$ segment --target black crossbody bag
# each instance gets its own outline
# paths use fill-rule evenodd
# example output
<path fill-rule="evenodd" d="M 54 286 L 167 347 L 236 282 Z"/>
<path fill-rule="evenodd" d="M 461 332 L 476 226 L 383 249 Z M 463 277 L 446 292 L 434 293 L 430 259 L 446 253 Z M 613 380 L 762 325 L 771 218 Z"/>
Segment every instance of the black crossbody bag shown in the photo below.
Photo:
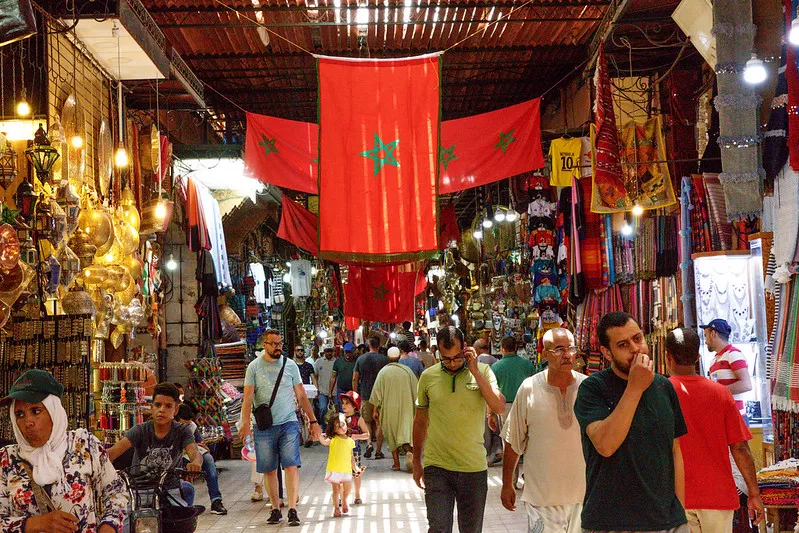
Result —
<path fill-rule="evenodd" d="M 263 431 L 272 427 L 273 423 L 271 408 L 275 400 L 276 396 L 285 368 L 287 362 L 287 358 L 283 356 L 283 363 L 274 386 L 270 401 L 268 404 L 262 404 L 255 408 L 253 412 L 259 430 Z"/>

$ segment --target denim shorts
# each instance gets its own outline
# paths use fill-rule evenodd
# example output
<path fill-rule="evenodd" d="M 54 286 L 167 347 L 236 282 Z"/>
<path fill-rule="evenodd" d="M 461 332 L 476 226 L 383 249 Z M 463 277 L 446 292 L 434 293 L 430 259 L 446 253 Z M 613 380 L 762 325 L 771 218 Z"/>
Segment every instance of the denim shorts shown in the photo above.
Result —
<path fill-rule="evenodd" d="M 279 463 L 282 468 L 301 466 L 300 449 L 300 429 L 297 420 L 274 426 L 266 430 L 253 429 L 256 452 L 256 469 L 258 473 L 266 473 L 277 470 Z"/>

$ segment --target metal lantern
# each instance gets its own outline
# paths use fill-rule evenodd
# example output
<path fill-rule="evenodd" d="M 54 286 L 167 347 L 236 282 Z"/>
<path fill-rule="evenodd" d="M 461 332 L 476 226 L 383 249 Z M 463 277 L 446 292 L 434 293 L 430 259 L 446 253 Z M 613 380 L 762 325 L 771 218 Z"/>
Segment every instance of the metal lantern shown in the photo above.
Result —
<path fill-rule="evenodd" d="M 38 266 L 38 252 L 32 238 L 28 235 L 25 239 L 20 238 L 20 257 L 25 263 L 34 268 Z"/>
<path fill-rule="evenodd" d="M 26 221 L 30 221 L 35 211 L 35 208 L 38 201 L 38 196 L 35 192 L 31 184 L 24 180 L 17 189 L 16 194 L 16 202 L 22 216 Z"/>
<path fill-rule="evenodd" d="M 5 147 L 2 146 L 3 142 L 0 142 L 0 148 L 3 148 L 0 152 L 0 186 L 6 189 L 11 185 L 16 178 L 18 173 L 17 166 L 17 154 L 9 141 L 5 140 Z"/>
<path fill-rule="evenodd" d="M 47 201 L 43 201 L 43 196 L 39 203 L 35 215 L 34 228 L 36 235 L 39 239 L 46 239 L 52 242 L 54 239 L 54 219 L 51 207 Z"/>
<path fill-rule="evenodd" d="M 40 181 L 45 182 L 50 178 L 50 172 L 53 166 L 60 156 L 57 149 L 52 146 L 41 124 L 34 135 L 33 145 L 25 151 L 26 158 L 33 166 Z"/>

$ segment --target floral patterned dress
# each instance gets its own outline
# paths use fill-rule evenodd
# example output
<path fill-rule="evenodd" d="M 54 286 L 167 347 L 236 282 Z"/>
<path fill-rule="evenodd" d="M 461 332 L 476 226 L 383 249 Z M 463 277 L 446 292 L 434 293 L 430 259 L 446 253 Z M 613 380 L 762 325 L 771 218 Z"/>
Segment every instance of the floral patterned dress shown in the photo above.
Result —
<path fill-rule="evenodd" d="M 55 506 L 78 517 L 77 533 L 95 533 L 102 524 L 109 524 L 119 532 L 127 511 L 129 496 L 123 481 L 118 475 L 100 441 L 84 428 L 68 432 L 68 451 L 63 462 L 65 477 L 49 487 L 51 500 Z M 28 475 L 23 467 L 18 445 L 11 445 L 0 449 L 0 530 L 4 533 L 24 533 L 27 518 L 41 514 L 36 504 Z"/>

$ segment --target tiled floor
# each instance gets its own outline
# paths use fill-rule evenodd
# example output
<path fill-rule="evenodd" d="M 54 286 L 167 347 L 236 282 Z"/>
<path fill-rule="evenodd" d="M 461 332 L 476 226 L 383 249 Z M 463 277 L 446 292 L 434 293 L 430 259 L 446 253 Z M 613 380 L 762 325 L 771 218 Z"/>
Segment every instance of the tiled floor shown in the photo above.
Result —
<path fill-rule="evenodd" d="M 362 491 L 363 505 L 351 506 L 350 517 L 332 518 L 333 507 L 330 503 L 330 486 L 324 480 L 327 448 L 317 445 L 309 449 L 302 448 L 303 464 L 300 473 L 300 499 L 298 511 L 303 523 L 301 527 L 289 528 L 285 523 L 275 526 L 265 524 L 271 508 L 263 502 L 253 503 L 248 499 L 252 489 L 249 463 L 239 460 L 220 461 L 220 487 L 229 513 L 225 516 L 213 515 L 207 512 L 199 518 L 197 533 L 244 533 L 281 528 L 300 533 L 332 533 L 336 532 L 359 533 L 400 532 L 424 533 L 427 529 L 423 492 L 416 487 L 409 473 L 390 471 L 391 459 L 365 460 L 368 468 L 365 473 Z M 522 508 L 513 513 L 504 509 L 500 502 L 501 466 L 489 467 L 489 488 L 483 529 L 484 533 L 526 532 L 526 517 Z M 209 507 L 208 494 L 203 484 L 198 482 L 196 503 Z"/>

